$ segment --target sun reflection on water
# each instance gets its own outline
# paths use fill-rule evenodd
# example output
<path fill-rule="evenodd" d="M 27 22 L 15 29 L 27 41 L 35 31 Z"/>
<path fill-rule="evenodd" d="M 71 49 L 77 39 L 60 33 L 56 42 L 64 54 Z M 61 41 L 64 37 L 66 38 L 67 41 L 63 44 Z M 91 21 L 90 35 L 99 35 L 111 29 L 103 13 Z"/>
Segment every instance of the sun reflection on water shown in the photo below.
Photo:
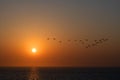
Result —
<path fill-rule="evenodd" d="M 37 68 L 32 68 L 30 72 L 29 79 L 27 80 L 40 80 L 39 77 Z"/>

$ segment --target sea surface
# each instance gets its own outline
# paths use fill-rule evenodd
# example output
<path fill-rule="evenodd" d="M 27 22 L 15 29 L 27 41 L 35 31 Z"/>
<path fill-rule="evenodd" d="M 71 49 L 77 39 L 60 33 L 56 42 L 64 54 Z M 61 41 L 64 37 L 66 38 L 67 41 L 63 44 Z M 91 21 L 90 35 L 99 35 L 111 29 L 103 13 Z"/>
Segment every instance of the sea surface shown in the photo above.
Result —
<path fill-rule="evenodd" d="M 0 70 L 0 80 L 120 80 L 120 68 L 66 68 L 68 67 L 64 68 L 43 68 L 35 67 L 37 68 L 23 67 L 1 67 Z"/>

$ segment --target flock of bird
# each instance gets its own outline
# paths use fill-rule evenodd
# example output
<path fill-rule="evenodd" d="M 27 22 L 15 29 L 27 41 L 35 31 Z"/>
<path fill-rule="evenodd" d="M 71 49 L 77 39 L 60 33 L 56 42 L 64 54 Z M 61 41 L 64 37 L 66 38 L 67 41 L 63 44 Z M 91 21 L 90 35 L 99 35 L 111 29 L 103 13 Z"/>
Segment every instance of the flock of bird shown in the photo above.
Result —
<path fill-rule="evenodd" d="M 97 46 L 99 46 L 99 44 L 104 44 L 102 43 L 106 42 L 110 40 L 107 38 L 100 38 L 102 39 L 95 40 L 94 39 L 92 43 L 89 43 L 89 39 L 80 40 L 74 39 L 76 40 L 69 40 L 71 39 L 65 40 L 70 43 L 71 42 L 75 42 L 76 43 L 77 42 L 83 45 L 84 45 L 85 48 L 91 48 Z M 47 38 L 47 40 L 51 40 L 58 41 L 59 44 L 60 42 L 60 44 L 64 42 L 65 41 L 59 40 L 58 39 L 54 37 L 52 38 Z"/>
<path fill-rule="evenodd" d="M 95 40 L 94 41 L 92 44 L 88 44 L 88 45 L 84 47 L 89 48 L 93 47 L 98 46 L 98 45 L 108 41 L 110 39 L 106 38 L 101 38 L 103 39 Z"/>

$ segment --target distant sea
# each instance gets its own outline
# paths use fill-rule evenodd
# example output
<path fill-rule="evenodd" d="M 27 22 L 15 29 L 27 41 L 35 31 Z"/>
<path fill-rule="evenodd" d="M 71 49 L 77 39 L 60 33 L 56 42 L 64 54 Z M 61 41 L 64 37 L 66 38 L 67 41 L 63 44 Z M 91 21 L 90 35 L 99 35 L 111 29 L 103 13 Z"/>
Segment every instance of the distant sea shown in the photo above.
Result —
<path fill-rule="evenodd" d="M 120 80 L 120 68 L 66 68 L 68 67 L 62 68 L 43 68 L 35 67 L 37 68 L 23 67 L 1 67 L 0 70 L 0 80 Z"/>

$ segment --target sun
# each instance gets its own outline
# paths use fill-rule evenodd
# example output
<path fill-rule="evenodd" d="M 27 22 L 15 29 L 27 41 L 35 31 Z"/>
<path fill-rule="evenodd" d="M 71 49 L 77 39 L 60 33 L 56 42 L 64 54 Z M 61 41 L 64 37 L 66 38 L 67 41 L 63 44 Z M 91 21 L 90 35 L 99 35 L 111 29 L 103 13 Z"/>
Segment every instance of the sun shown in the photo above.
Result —
<path fill-rule="evenodd" d="M 32 53 L 36 53 L 37 51 L 37 49 L 36 48 L 32 48 Z"/>

